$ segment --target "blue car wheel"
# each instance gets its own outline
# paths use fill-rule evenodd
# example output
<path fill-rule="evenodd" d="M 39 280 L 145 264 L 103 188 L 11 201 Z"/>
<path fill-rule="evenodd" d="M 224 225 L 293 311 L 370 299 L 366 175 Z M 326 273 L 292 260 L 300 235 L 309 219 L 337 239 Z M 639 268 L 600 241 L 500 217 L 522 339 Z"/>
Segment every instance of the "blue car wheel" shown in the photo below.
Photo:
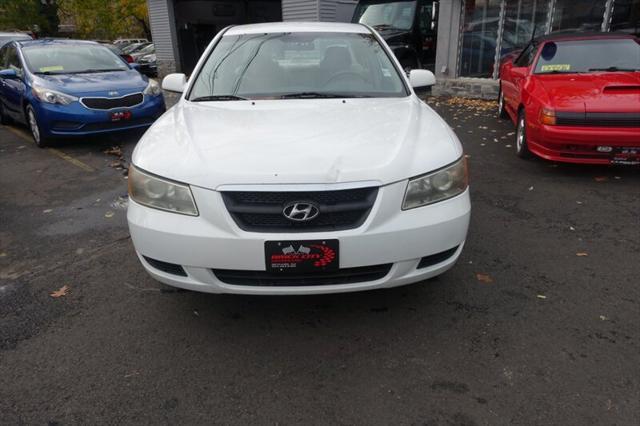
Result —
<path fill-rule="evenodd" d="M 42 134 L 41 128 L 39 124 L 34 110 L 32 106 L 28 105 L 26 108 L 27 121 L 30 131 L 35 142 L 38 147 L 42 148 L 46 147 L 49 142 L 49 140 L 45 137 Z"/>

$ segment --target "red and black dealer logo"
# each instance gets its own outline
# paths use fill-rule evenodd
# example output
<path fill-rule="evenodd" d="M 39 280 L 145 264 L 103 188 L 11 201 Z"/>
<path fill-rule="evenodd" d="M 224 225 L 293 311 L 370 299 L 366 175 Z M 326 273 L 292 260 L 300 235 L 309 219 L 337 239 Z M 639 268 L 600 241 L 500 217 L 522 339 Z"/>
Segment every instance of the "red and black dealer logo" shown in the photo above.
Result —
<path fill-rule="evenodd" d="M 265 252 L 267 271 L 306 273 L 317 271 L 338 270 L 338 240 L 315 240 L 313 241 L 269 241 L 265 242 Z"/>

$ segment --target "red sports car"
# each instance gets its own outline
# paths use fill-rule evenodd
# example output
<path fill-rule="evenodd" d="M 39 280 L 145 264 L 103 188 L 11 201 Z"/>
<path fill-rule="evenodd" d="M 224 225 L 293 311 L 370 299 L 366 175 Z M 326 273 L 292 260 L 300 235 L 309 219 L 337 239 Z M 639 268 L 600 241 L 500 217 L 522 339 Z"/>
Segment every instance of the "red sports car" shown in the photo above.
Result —
<path fill-rule="evenodd" d="M 610 33 L 587 34 L 583 33 L 547 35 L 533 40 L 516 56 L 504 60 L 500 67 L 499 115 L 503 117 L 510 117 L 516 125 L 516 151 L 521 158 L 533 154 L 549 160 L 575 163 L 640 165 L 640 39 L 630 35 Z"/>

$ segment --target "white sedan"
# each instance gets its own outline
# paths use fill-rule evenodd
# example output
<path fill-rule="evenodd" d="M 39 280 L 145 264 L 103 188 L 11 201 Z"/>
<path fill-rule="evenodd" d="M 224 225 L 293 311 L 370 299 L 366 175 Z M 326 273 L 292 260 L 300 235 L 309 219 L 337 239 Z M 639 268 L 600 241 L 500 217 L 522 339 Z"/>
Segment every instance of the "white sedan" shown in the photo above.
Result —
<path fill-rule="evenodd" d="M 163 115 L 145 134 L 134 151 L 129 177 L 128 225 L 140 262 L 152 277 L 168 285 L 202 292 L 256 294 L 310 294 L 343 292 L 392 287 L 421 281 L 441 274 L 454 265 L 463 248 L 471 215 L 466 163 L 460 143 L 451 128 L 415 94 L 415 90 L 435 84 L 432 72 L 413 69 L 407 78 L 388 46 L 372 28 L 357 24 L 299 23 L 273 23 L 230 27 L 220 32 L 204 53 L 188 82 L 183 74 L 171 74 L 163 80 L 164 89 L 183 93 L 178 104 Z"/>

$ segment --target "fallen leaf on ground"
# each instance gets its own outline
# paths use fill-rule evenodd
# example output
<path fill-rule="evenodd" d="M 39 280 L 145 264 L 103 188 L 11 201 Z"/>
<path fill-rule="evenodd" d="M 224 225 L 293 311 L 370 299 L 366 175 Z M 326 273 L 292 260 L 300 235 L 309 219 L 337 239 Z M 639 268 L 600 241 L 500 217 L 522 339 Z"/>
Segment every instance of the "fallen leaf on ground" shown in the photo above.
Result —
<path fill-rule="evenodd" d="M 52 212 L 52 209 L 47 209 L 43 210 L 43 213 L 46 213 L 44 214 Z"/>
<path fill-rule="evenodd" d="M 571 226 L 568 228 L 572 231 L 575 231 L 575 228 L 572 226 Z"/>
<path fill-rule="evenodd" d="M 528 188 L 529 191 L 533 191 L 534 190 L 534 186 L 532 186 Z"/>
<path fill-rule="evenodd" d="M 576 256 L 580 257 L 584 257 L 588 256 L 588 253 L 584 252 L 580 252 L 576 253 Z"/>
<path fill-rule="evenodd" d="M 105 154 L 111 155 L 120 156 L 122 155 L 122 151 L 120 147 L 119 146 L 115 146 L 111 148 L 104 151 L 102 152 Z"/>
<path fill-rule="evenodd" d="M 482 273 L 477 273 L 476 276 L 477 280 L 481 282 L 489 284 L 494 282 L 490 275 Z"/>
<path fill-rule="evenodd" d="M 67 295 L 70 289 L 69 288 L 67 285 L 64 285 L 64 286 L 57 290 L 50 293 L 50 296 L 54 298 L 57 298 L 62 297 Z"/>
<path fill-rule="evenodd" d="M 607 319 L 604 315 L 600 315 L 599 317 L 602 321 L 606 321 Z"/>
<path fill-rule="evenodd" d="M 546 295 L 538 294 L 536 297 L 540 299 L 545 299 L 548 297 L 544 296 Z"/>
<path fill-rule="evenodd" d="M 105 212 L 105 218 L 110 218 L 114 216 L 114 212 L 110 211 L 109 210 L 106 214 Z"/>

